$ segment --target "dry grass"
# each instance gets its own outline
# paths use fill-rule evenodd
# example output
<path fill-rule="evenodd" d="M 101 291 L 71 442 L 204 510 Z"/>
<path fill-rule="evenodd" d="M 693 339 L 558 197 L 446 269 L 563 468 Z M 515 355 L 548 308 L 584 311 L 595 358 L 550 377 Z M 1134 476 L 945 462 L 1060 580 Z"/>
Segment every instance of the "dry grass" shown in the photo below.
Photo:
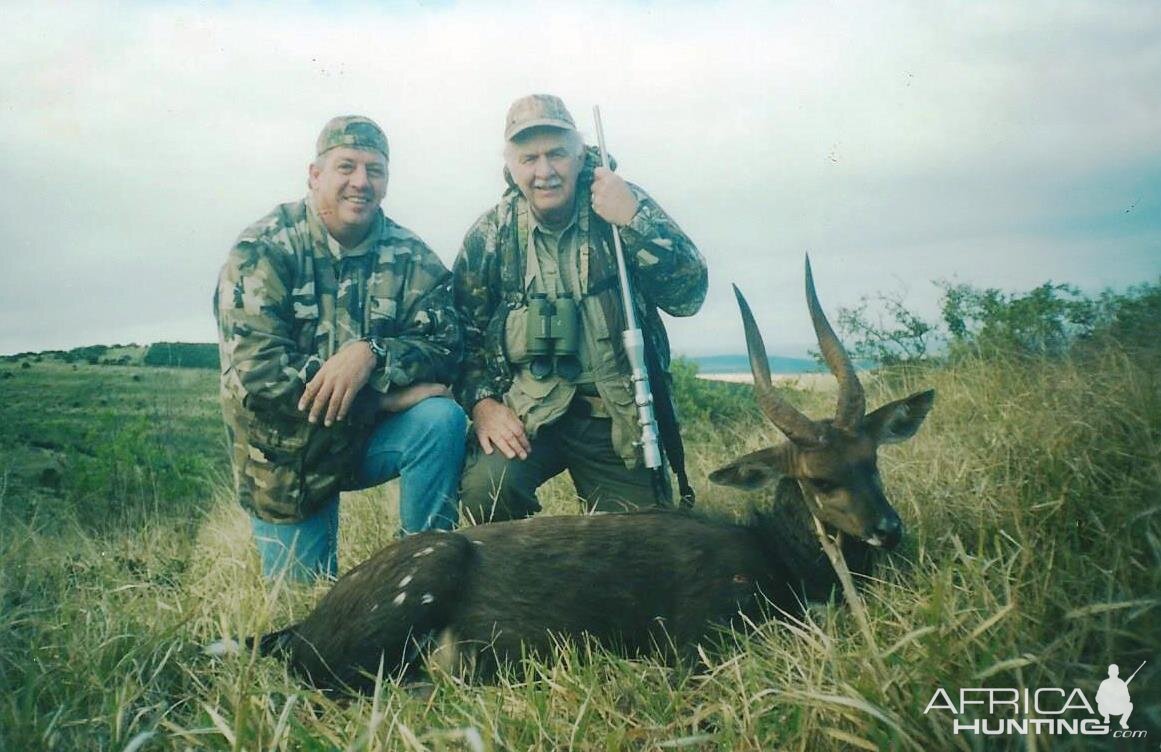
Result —
<path fill-rule="evenodd" d="M 1113 350 L 1086 361 L 1025 364 L 965 363 L 946 371 L 893 374 L 868 385 L 872 405 L 930 385 L 938 390 L 937 406 L 917 438 L 880 454 L 887 491 L 908 526 L 908 541 L 863 591 L 886 676 L 879 675 L 849 611 L 818 605 L 799 622 L 768 621 L 706 655 L 700 672 L 620 659 L 586 645 L 562 645 L 556 660 L 486 686 L 467 686 L 448 676 L 435 676 L 428 686 L 401 688 L 386 680 L 375 697 L 336 701 L 301 686 L 275 661 L 252 657 L 214 663 L 199 656 L 196 647 L 218 637 L 262 632 L 306 613 L 318 592 L 263 588 L 244 519 L 219 482 L 213 499 L 194 508 L 196 527 L 172 525 L 168 516 L 143 512 L 132 524 L 99 533 L 74 524 L 44 525 L 29 502 L 0 489 L 0 748 L 7 749 L 836 749 L 975 749 L 985 745 L 953 734 L 947 714 L 922 712 L 936 687 L 1081 687 L 1091 698 L 1107 664 L 1149 662 L 1134 683 L 1134 728 L 1150 728 L 1151 744 L 1157 743 L 1161 586 L 1161 385 L 1156 372 Z M 691 426 L 691 471 L 704 506 L 733 513 L 761 500 L 758 496 L 705 487 L 706 473 L 739 453 L 773 442 L 777 432 L 753 419 L 733 425 Z M 351 495 L 342 508 L 342 567 L 346 569 L 392 538 L 395 489 Z M 575 513 L 576 499 L 562 478 L 545 492 L 546 513 Z M 1067 737 L 1010 738 L 988 746 L 1041 750 L 1071 746 Z M 794 397 L 816 416 L 831 408 L 831 394 L 799 391 Z"/>

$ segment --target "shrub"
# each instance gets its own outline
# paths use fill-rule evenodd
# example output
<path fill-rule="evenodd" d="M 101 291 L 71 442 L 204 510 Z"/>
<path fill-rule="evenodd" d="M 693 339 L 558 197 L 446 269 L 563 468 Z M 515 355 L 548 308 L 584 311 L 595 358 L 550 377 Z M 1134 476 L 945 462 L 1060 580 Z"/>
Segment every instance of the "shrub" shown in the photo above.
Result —
<path fill-rule="evenodd" d="M 850 355 L 855 359 L 887 366 L 927 360 L 943 341 L 937 325 L 927 322 L 906 307 L 901 293 L 878 293 L 873 296 L 863 296 L 856 308 L 840 308 L 837 315 L 838 330 L 852 334 L 855 338 L 849 348 Z M 880 315 L 872 321 L 870 308 L 882 309 Z"/>
<path fill-rule="evenodd" d="M 218 348 L 216 344 L 205 343 L 158 342 L 149 346 L 144 358 L 144 364 L 148 366 L 200 368 L 211 369 L 217 369 L 220 365 Z"/>
<path fill-rule="evenodd" d="M 1048 282 L 1026 293 L 1005 294 L 995 289 L 979 290 L 968 285 L 943 282 L 942 318 L 950 336 L 950 352 L 953 356 L 974 351 L 985 355 L 1011 353 L 1034 356 L 1058 356 L 1064 354 L 1077 337 L 1090 333 L 1097 319 L 1098 304 L 1084 296 L 1073 286 Z"/>
<path fill-rule="evenodd" d="M 857 307 L 840 309 L 835 321 L 853 356 L 885 366 L 960 358 L 976 355 L 986 357 L 1062 357 L 1078 343 L 1100 338 L 1113 339 L 1127 346 L 1146 349 L 1161 326 L 1161 281 L 1135 286 L 1122 293 L 1106 291 L 1095 298 L 1084 296 L 1075 286 L 1047 282 L 1027 292 L 1006 293 L 994 288 L 983 289 L 941 280 L 941 322 L 929 322 L 906 307 L 900 294 L 882 293 L 863 297 Z"/>

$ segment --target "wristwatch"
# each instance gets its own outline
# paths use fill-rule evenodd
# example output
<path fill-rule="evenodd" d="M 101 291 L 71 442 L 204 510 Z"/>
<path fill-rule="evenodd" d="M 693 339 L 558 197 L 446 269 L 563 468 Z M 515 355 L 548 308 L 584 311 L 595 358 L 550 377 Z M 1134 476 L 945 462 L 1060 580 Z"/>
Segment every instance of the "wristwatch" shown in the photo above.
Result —
<path fill-rule="evenodd" d="M 385 362 L 387 354 L 386 344 L 382 338 L 372 336 L 368 336 L 361 339 L 367 342 L 376 359 L 376 368 L 381 367 Z"/>

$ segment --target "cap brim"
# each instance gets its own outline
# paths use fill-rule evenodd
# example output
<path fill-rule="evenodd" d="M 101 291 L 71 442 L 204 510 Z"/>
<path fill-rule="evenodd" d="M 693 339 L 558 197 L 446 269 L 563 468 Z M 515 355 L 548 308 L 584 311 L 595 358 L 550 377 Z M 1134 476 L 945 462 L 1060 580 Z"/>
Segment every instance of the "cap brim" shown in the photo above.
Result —
<path fill-rule="evenodd" d="M 520 123 L 509 128 L 505 134 L 505 140 L 510 140 L 517 135 L 532 128 L 541 127 L 553 127 L 563 130 L 576 131 L 577 129 L 573 124 L 561 119 L 551 118 L 541 118 Z"/>
<path fill-rule="evenodd" d="M 336 148 L 342 147 L 362 151 L 377 153 L 389 160 L 389 150 L 385 150 L 374 146 L 358 144 L 344 144 L 340 143 L 329 146 L 322 151 L 317 152 L 316 156 L 321 156 Z"/>

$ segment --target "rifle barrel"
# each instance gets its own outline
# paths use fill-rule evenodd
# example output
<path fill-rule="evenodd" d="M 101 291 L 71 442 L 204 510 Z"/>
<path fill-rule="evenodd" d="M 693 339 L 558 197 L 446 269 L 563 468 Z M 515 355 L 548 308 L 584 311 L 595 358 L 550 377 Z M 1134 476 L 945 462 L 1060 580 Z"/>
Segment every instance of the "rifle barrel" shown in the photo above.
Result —
<path fill-rule="evenodd" d="M 626 319 L 626 329 L 633 330 L 638 328 L 635 311 L 632 301 L 626 264 L 618 228 L 613 226 L 613 240 L 622 295 L 622 301 Z M 594 106 L 593 111 L 601 162 L 606 167 L 609 163 L 599 106 Z"/>
<path fill-rule="evenodd" d="M 632 383 L 640 430 L 640 444 L 642 448 L 644 466 L 656 472 L 661 472 L 662 462 L 658 426 L 653 408 L 652 395 L 645 358 L 645 339 L 637 320 L 625 258 L 618 227 L 610 223 L 611 227 L 626 326 L 622 339 L 631 371 L 630 378 Z M 599 107 L 594 105 L 593 111 L 602 166 L 608 164 L 608 159 Z"/>

